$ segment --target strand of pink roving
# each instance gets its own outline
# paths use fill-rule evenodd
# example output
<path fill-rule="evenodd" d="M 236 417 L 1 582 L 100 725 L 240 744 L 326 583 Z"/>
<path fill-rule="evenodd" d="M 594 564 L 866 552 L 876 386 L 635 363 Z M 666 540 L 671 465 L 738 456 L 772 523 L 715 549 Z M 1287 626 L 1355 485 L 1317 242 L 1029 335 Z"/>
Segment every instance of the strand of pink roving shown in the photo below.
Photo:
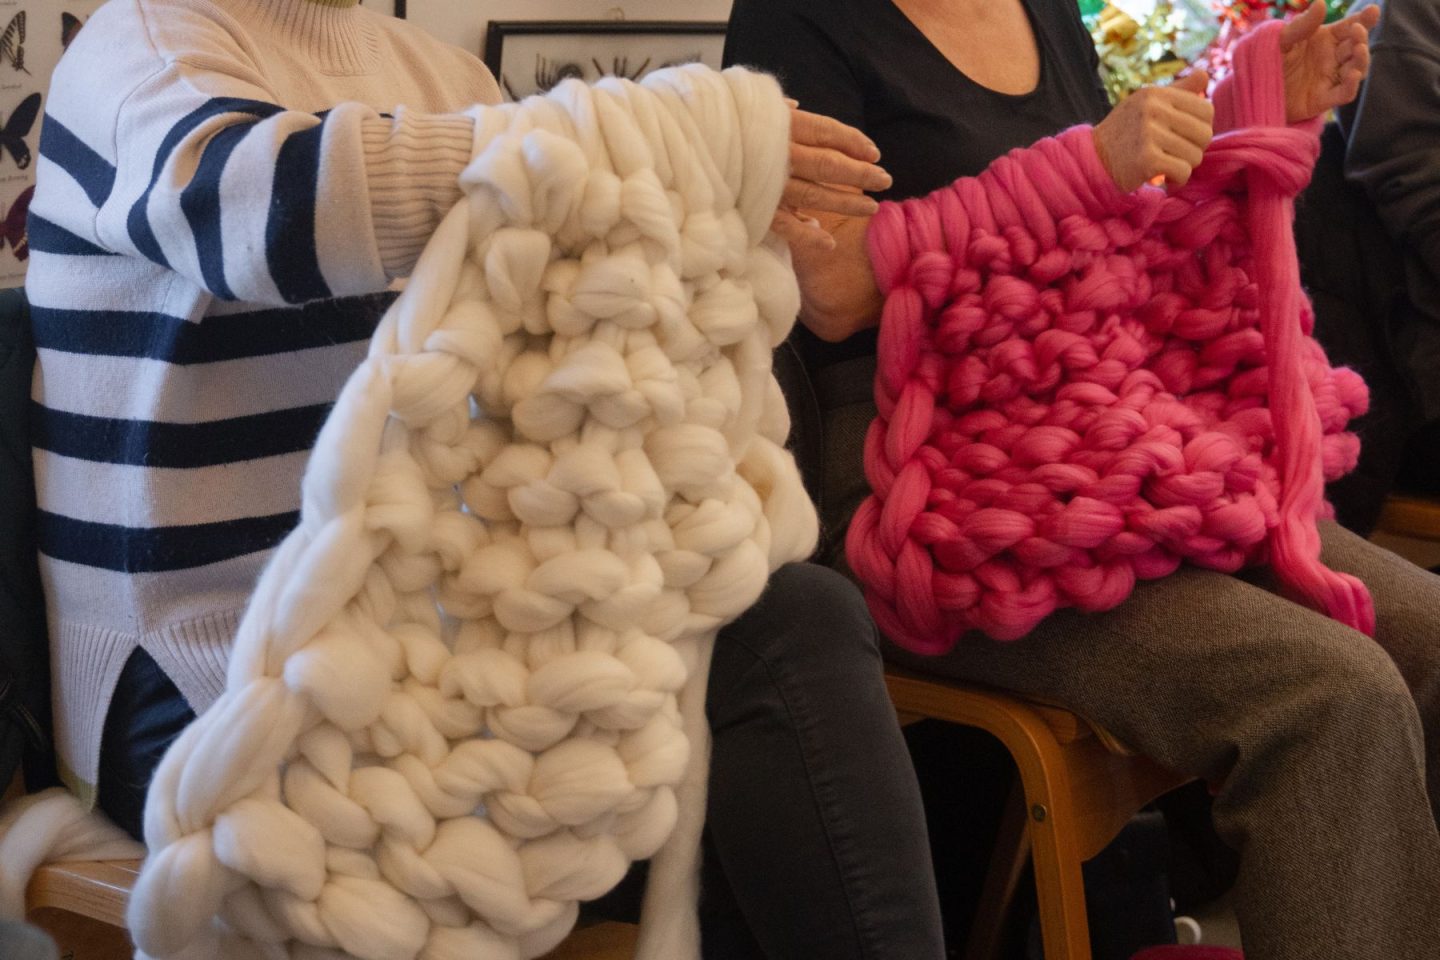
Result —
<path fill-rule="evenodd" d="M 851 521 L 846 551 L 882 630 L 917 653 L 945 653 L 970 629 L 1004 640 L 1019 638 L 1058 608 L 1106 611 L 1128 598 L 1138 580 L 1163 578 L 1184 562 L 1226 572 L 1268 560 L 1293 597 L 1367 634 L 1373 632 L 1373 606 L 1363 583 L 1322 565 L 1316 520 L 1325 513 L 1324 483 L 1354 468 L 1359 442 L 1346 425 L 1368 405 L 1367 389 L 1353 370 L 1332 368 L 1310 331 L 1314 319 L 1301 288 L 1292 230 L 1294 198 L 1307 183 L 1319 148 L 1314 129 L 1287 126 L 1277 22 L 1257 29 L 1235 51 L 1235 74 L 1216 94 L 1218 135 L 1185 189 L 1118 192 L 1096 155 L 1090 129 L 1082 126 L 1001 158 L 978 177 L 964 178 L 924 198 L 883 205 L 869 229 L 870 253 L 884 301 L 875 388 L 878 414 L 866 439 L 865 466 L 872 493 Z"/>

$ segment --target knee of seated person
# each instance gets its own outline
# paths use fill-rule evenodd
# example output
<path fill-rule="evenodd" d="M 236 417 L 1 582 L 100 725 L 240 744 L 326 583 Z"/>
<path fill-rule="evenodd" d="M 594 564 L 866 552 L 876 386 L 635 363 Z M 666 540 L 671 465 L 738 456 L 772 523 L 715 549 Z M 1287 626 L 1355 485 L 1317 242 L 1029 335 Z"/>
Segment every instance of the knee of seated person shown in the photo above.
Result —
<path fill-rule="evenodd" d="M 1312 733 L 1320 733 L 1326 728 L 1368 731 L 1358 742 L 1397 735 L 1418 740 L 1422 735 L 1419 714 L 1412 694 L 1394 661 L 1377 643 L 1359 635 L 1345 638 L 1354 642 L 1327 646 L 1307 657 L 1300 657 L 1292 692 L 1302 707 L 1295 718 Z M 1277 688 L 1284 689 L 1282 678 L 1277 678 Z"/>
<path fill-rule="evenodd" d="M 811 563 L 789 563 L 775 571 L 754 611 L 758 616 L 755 630 L 750 631 L 752 643 L 790 658 L 821 657 L 832 658 L 853 653 L 879 662 L 880 655 L 875 629 L 862 594 L 856 586 L 842 575 L 826 567 Z"/>

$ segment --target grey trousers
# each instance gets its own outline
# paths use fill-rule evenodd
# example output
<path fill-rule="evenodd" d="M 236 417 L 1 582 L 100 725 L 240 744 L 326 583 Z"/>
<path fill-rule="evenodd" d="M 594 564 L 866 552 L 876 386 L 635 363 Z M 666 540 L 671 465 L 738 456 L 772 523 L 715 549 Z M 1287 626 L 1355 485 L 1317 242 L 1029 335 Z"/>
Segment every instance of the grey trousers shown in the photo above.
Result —
<path fill-rule="evenodd" d="M 1440 955 L 1440 841 L 1436 828 L 1435 800 L 1440 800 L 1440 579 L 1329 522 L 1322 529 L 1326 564 L 1361 577 L 1375 596 L 1378 626 L 1374 641 L 1277 595 L 1263 576 L 1243 578 L 1185 567 L 1166 579 L 1141 585 L 1122 606 L 1102 615 L 1059 612 L 1021 641 L 1004 644 L 969 635 L 946 657 L 919 657 L 890 645 L 886 656 L 912 669 L 966 679 L 1062 702 L 1170 768 L 1204 777 L 1217 791 L 1213 812 L 1219 835 L 1241 853 L 1235 899 L 1247 960 L 1433 960 Z"/>

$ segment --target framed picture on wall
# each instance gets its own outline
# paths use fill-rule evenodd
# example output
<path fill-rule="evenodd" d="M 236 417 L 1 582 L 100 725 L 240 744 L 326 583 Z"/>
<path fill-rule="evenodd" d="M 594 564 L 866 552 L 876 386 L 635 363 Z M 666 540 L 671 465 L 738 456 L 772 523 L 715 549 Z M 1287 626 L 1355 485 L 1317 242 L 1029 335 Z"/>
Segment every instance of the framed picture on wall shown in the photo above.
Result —
<path fill-rule="evenodd" d="M 724 22 L 696 21 L 490 21 L 482 56 L 508 98 L 515 100 L 546 91 L 565 79 L 577 78 L 590 83 L 608 75 L 637 79 L 652 70 L 695 61 L 720 68 L 726 26 Z"/>
<path fill-rule="evenodd" d="M 399 19 L 407 19 L 407 0 L 358 0 L 363 5 L 367 4 L 383 11 L 390 8 L 392 15 Z"/>

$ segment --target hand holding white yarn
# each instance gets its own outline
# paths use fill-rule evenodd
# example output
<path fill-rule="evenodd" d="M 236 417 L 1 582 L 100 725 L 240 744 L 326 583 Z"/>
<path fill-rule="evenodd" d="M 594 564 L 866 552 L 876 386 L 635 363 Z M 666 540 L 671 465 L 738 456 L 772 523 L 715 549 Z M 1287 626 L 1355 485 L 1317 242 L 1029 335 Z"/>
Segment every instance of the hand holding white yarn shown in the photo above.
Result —
<path fill-rule="evenodd" d="M 766 234 L 787 175 L 789 109 L 768 77 L 690 67 L 590 88 L 570 82 L 545 97 L 477 112 L 482 150 L 461 179 L 467 197 L 445 218 L 322 431 L 305 478 L 302 519 L 263 574 L 237 637 L 224 697 L 177 740 L 158 769 L 145 812 L 150 855 L 131 899 L 129 922 L 142 956 L 402 960 L 519 960 L 544 954 L 570 931 L 578 902 L 608 892 L 634 860 L 657 854 L 680 817 L 689 843 L 704 806 L 676 794 L 704 781 L 703 675 L 715 631 L 755 602 L 772 569 L 813 549 L 816 521 L 783 440 L 789 422 L 770 368 L 770 351 L 789 330 L 799 302 L 784 246 Z"/>

